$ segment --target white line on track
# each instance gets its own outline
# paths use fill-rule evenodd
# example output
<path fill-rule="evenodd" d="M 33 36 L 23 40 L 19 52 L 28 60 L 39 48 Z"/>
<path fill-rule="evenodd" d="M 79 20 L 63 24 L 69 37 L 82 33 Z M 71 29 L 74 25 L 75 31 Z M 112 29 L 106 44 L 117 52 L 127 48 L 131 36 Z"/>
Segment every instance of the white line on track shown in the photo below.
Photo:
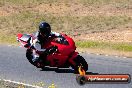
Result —
<path fill-rule="evenodd" d="M 126 58 L 128 57 L 124 57 L 122 58 Z"/>
<path fill-rule="evenodd" d="M 8 47 L 11 47 L 13 45 L 8 45 Z"/>
<path fill-rule="evenodd" d="M 98 52 L 96 55 L 100 55 Z"/>
<path fill-rule="evenodd" d="M 106 54 L 105 56 L 110 56 Z"/>
<path fill-rule="evenodd" d="M 12 80 L 0 79 L 0 81 L 2 81 L 12 83 L 25 86 L 36 88 L 44 88 L 42 87 L 36 86 L 28 84 L 27 84 L 20 82 L 12 81 Z"/>
<path fill-rule="evenodd" d="M 115 56 L 117 58 L 120 56 Z"/>

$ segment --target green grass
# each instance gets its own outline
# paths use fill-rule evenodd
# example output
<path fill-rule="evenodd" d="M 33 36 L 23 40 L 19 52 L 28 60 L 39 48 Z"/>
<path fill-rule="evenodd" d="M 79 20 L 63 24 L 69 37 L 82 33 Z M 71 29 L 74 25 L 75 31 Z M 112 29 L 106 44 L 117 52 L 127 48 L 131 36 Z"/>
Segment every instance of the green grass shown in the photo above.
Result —
<path fill-rule="evenodd" d="M 78 2 L 83 3 L 85 5 L 97 6 L 106 5 L 112 5 L 116 7 L 127 8 L 125 7 L 130 7 L 132 3 L 132 1 L 130 0 L 78 0 Z"/>
<path fill-rule="evenodd" d="M 38 26 L 39 22 L 44 21 L 46 21 L 50 23 L 52 27 L 53 31 L 59 31 L 59 32 L 63 31 L 72 35 L 73 33 L 77 31 L 79 33 L 89 33 L 89 31 L 105 31 L 114 29 L 118 29 L 127 27 L 127 24 L 132 24 L 132 18 L 127 16 L 108 16 L 110 17 L 104 16 L 70 16 L 62 16 L 60 17 L 54 16 L 50 14 L 38 13 L 30 11 L 24 11 L 18 14 L 14 14 L 10 16 L 2 17 L 0 17 L 0 21 L 1 25 L 0 28 L 0 32 L 5 32 L 5 34 L 13 35 L 19 32 L 23 32 L 22 33 L 26 32 L 30 33 L 38 29 Z"/>
<path fill-rule="evenodd" d="M 131 8 L 132 7 L 131 4 L 132 6 L 132 1 L 130 0 L 0 0 L 0 6 L 4 6 L 5 4 L 14 5 L 20 5 L 18 6 L 22 5 L 20 6 L 24 5 L 27 6 L 32 6 L 37 5 L 43 3 L 49 4 L 58 3 L 58 4 L 63 2 L 64 3 L 68 5 L 69 7 L 70 3 L 73 3 L 80 4 L 80 3 L 86 6 L 97 6 L 98 7 L 104 5 L 112 5 L 113 7 L 122 8 Z"/>
<path fill-rule="evenodd" d="M 25 86 L 21 84 L 17 84 L 10 82 L 5 82 L 4 80 L 0 80 L 0 88 L 30 88 L 32 87 Z"/>
<path fill-rule="evenodd" d="M 35 5 L 46 2 L 49 3 L 51 3 L 49 1 L 51 0 L 0 0 L 0 3 L 3 5 L 7 4 L 12 5 Z"/>
<path fill-rule="evenodd" d="M 19 13 L 10 15 L 8 16 L 4 16 L 0 17 L 0 24 L 1 22 L 0 28 L 0 32 L 5 32 L 2 34 L 7 35 L 8 33 L 8 36 L 17 35 L 15 34 L 19 32 L 24 33 L 30 33 L 38 29 L 38 26 L 39 22 L 44 21 L 46 21 L 50 23 L 54 31 L 62 32 L 63 31 L 67 33 L 68 34 L 73 35 L 75 31 L 81 34 L 86 34 L 90 32 L 101 31 L 105 31 L 114 29 L 118 29 L 122 28 L 123 29 L 127 28 L 129 24 L 132 24 L 132 18 L 128 16 L 123 15 L 121 16 L 107 16 L 103 15 L 103 16 L 98 15 L 88 16 L 76 16 L 68 15 L 68 14 L 65 16 L 54 16 L 53 14 L 41 13 L 36 12 L 32 10 L 28 10 L 22 9 Z M 5 4 L 10 5 L 14 4 L 17 5 L 25 5 L 30 6 L 41 3 L 53 3 L 58 2 L 56 3 L 62 2 L 66 3 L 71 2 L 86 3 L 93 4 L 93 5 L 97 3 L 104 3 L 106 4 L 111 2 L 116 4 L 121 3 L 125 5 L 125 4 L 129 4 L 132 2 L 129 0 L 108 0 L 75 0 L 71 1 L 65 0 L 0 0 L 0 4 L 7 5 Z"/>
<path fill-rule="evenodd" d="M 16 35 L 5 35 L 0 33 L 1 37 L 0 35 L 0 43 L 6 44 L 10 44 L 14 45 L 18 44 L 17 40 L 16 39 Z"/>
<path fill-rule="evenodd" d="M 16 5 L 24 5 L 28 6 L 28 5 L 32 6 L 33 5 L 37 5 L 43 3 L 48 4 L 59 3 L 63 2 L 67 4 L 68 3 L 72 3 L 72 1 L 68 0 L 0 0 L 0 4 L 3 5 L 7 4 Z M 79 3 L 81 3 L 75 0 L 74 2 Z"/>
<path fill-rule="evenodd" d="M 132 18 L 127 16 L 92 16 L 79 16 L 81 17 L 75 16 L 59 16 L 61 17 L 54 16 L 50 14 L 39 13 L 31 11 L 24 11 L 18 14 L 13 14 L 9 16 L 4 17 L 0 17 L 0 24 L 1 22 L 0 29 L 0 42 L 4 42 L 12 43 L 12 44 L 16 42 L 16 38 L 15 38 L 17 33 L 31 33 L 38 30 L 38 26 L 39 22 L 44 21 L 46 21 L 50 23 L 53 30 L 54 31 L 60 32 L 64 32 L 69 35 L 74 35 L 75 32 L 77 32 L 80 34 L 84 35 L 90 32 L 95 32 L 106 31 L 114 29 L 116 29 L 120 30 L 120 28 L 126 28 L 128 24 L 132 24 Z"/>
<path fill-rule="evenodd" d="M 95 49 L 93 48 L 102 49 L 106 49 L 113 50 L 122 51 L 131 52 L 132 50 L 132 45 L 128 43 L 116 43 L 106 42 L 92 41 L 76 41 L 76 45 L 81 48 L 91 48 Z"/>

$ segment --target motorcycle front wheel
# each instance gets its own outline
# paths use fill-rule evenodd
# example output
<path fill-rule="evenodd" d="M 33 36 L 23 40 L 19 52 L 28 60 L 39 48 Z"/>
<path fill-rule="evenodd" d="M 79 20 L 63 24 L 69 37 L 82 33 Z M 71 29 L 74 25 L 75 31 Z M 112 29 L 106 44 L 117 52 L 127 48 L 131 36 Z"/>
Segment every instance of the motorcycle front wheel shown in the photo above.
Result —
<path fill-rule="evenodd" d="M 32 55 L 32 50 L 31 49 L 27 49 L 26 52 L 26 56 L 29 62 L 33 65 L 34 65 L 34 64 L 32 60 L 33 56 Z"/>
<path fill-rule="evenodd" d="M 75 73 L 79 73 L 78 68 L 79 70 L 80 65 L 82 69 L 85 70 L 85 73 L 88 69 L 88 65 L 86 61 L 82 56 L 79 55 L 74 59 L 75 65 L 70 66 L 74 69 Z"/>

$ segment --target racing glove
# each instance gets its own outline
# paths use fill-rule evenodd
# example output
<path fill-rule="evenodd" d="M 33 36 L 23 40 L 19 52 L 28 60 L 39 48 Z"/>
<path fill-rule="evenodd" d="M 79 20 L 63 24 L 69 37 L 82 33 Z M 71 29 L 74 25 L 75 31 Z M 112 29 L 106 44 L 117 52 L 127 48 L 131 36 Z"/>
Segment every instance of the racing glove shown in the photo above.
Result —
<path fill-rule="evenodd" d="M 46 55 L 52 54 L 53 53 L 57 51 L 58 49 L 58 47 L 57 46 L 53 46 L 51 47 L 45 50 L 47 51 L 43 52 L 47 54 Z"/>

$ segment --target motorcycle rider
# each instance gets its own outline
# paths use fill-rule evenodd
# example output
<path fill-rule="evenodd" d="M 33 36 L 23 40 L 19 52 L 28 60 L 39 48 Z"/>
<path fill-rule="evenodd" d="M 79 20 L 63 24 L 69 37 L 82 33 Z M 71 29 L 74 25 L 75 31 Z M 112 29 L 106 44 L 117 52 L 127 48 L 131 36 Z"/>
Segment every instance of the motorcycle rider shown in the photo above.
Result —
<path fill-rule="evenodd" d="M 38 30 L 30 41 L 31 47 L 33 50 L 32 57 L 33 55 L 32 60 L 32 61 L 36 67 L 40 68 L 44 66 L 44 60 L 40 58 L 45 57 L 45 60 L 47 55 L 52 53 L 56 51 L 57 51 L 57 47 L 55 46 L 51 47 L 47 49 L 46 49 L 42 47 L 46 42 L 50 40 L 50 38 L 57 37 L 58 36 L 62 36 L 58 33 L 54 32 L 51 31 L 51 26 L 46 22 L 41 22 L 39 25 L 39 30 Z"/>

